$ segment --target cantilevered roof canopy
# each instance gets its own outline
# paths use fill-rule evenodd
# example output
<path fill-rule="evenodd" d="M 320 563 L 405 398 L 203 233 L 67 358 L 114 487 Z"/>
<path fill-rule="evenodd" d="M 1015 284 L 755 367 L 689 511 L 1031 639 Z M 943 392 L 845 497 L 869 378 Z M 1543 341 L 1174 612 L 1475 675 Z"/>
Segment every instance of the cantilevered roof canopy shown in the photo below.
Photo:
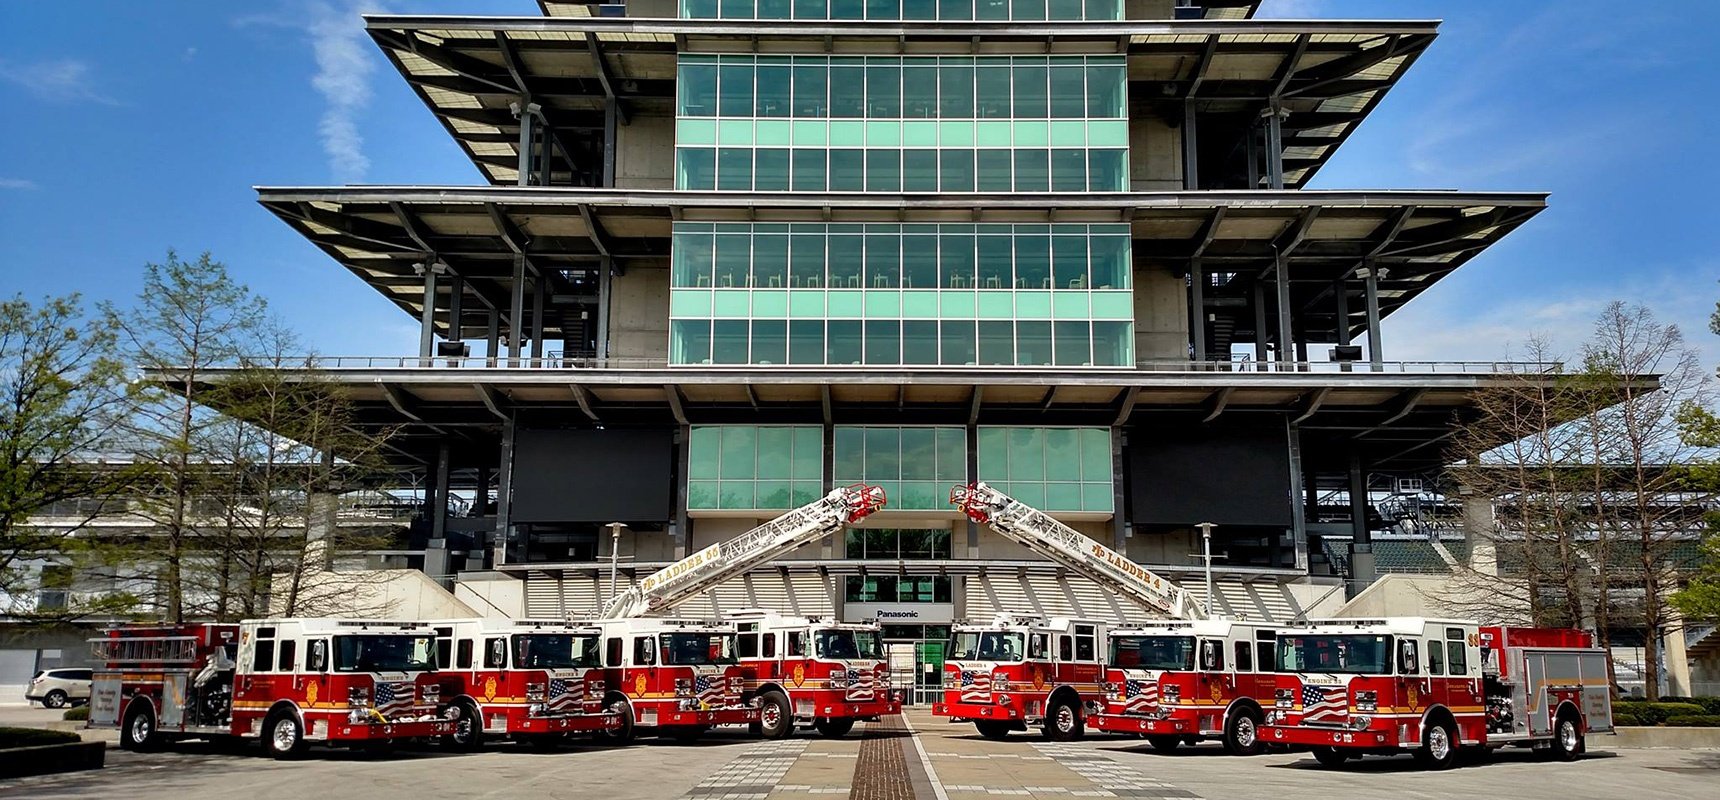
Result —
<path fill-rule="evenodd" d="M 1289 273 L 1293 314 L 1310 341 L 1336 341 L 1340 324 L 1356 335 L 1365 329 L 1365 310 L 1359 301 L 1349 303 L 1349 319 L 1339 321 L 1334 291 L 1360 294 L 1366 265 L 1382 270 L 1378 283 L 1381 313 L 1387 315 L 1543 209 L 1545 194 L 1388 191 L 1216 191 L 1074 194 L 1063 196 L 996 194 L 895 195 L 802 193 L 750 194 L 517 187 L 509 188 L 350 187 L 346 188 L 259 188 L 261 203 L 415 318 L 421 313 L 424 282 L 415 265 L 440 261 L 459 277 L 476 302 L 464 302 L 463 333 L 476 339 L 488 322 L 484 305 L 506 309 L 518 253 L 526 256 L 532 275 L 542 273 L 549 282 L 549 331 L 557 335 L 562 316 L 577 315 L 596 301 L 596 267 L 606 254 L 627 269 L 665 266 L 673 221 L 860 222 L 887 224 L 926 222 L 1127 222 L 1133 227 L 1135 262 L 1187 271 L 1197 259 L 1207 280 L 1205 296 L 1210 313 L 1234 316 L 1238 342 L 1254 341 L 1254 321 L 1242 308 L 1257 282 L 1271 278 L 1281 255 Z M 437 326 L 446 334 L 445 314 L 437 314 Z"/>
<path fill-rule="evenodd" d="M 880 55 L 1060 54 L 1127 53 L 1132 102 L 1180 122 L 1185 101 L 1206 113 L 1251 116 L 1276 103 L 1283 114 L 1284 185 L 1293 189 L 1305 185 L 1436 36 L 1438 22 L 1227 20 L 1090 22 L 859 22 L 660 20 L 619 17 L 515 17 L 368 16 L 368 31 L 412 86 L 493 184 L 517 183 L 519 124 L 510 106 L 527 96 L 538 105 L 554 136 L 551 184 L 596 185 L 607 101 L 618 100 L 622 124 L 634 114 L 674 115 L 677 52 Z"/>
<path fill-rule="evenodd" d="M 1252 17 L 1260 7 L 1260 0 L 1206 0 L 1199 5 L 1205 19 L 1244 19 Z M 544 15 L 554 17 L 591 17 L 597 15 L 596 8 L 609 4 L 593 2 L 574 2 L 570 0 L 539 0 L 539 6 Z"/>

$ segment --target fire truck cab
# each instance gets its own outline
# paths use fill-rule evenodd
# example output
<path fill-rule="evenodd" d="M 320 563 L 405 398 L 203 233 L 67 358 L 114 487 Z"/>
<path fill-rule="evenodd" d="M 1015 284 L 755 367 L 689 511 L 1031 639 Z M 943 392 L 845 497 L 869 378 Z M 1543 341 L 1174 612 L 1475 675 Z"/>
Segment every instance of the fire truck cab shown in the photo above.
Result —
<path fill-rule="evenodd" d="M 752 609 L 728 613 L 724 618 L 738 627 L 738 657 L 746 679 L 747 698 L 756 698 L 760 717 L 754 728 L 768 738 L 783 738 L 792 734 L 795 723 L 809 723 L 824 736 L 841 737 L 850 731 L 856 720 L 875 720 L 881 715 L 900 713 L 900 702 L 889 686 L 888 662 L 882 650 L 878 625 L 839 623 L 815 617 L 781 615 L 773 611 Z"/>
<path fill-rule="evenodd" d="M 1265 749 L 1259 733 L 1277 687 L 1274 655 L 1278 625 L 1218 619 L 1189 621 L 1167 621 L 1110 632 L 1102 711 L 1088 720 L 1098 730 L 1142 735 L 1158 750 L 1170 751 L 1182 743 L 1218 738 L 1232 755 L 1254 755 Z"/>
<path fill-rule="evenodd" d="M 572 626 L 558 620 L 460 619 L 427 623 L 436 631 L 436 658 L 445 706 L 443 715 L 454 722 L 454 729 L 443 741 L 457 750 L 478 750 L 487 736 L 509 736 L 541 745 L 553 744 L 572 734 L 610 730 L 620 727 L 619 715 L 604 710 L 603 698 L 607 691 L 601 648 L 601 630 L 592 626 Z"/>
<path fill-rule="evenodd" d="M 757 723 L 761 715 L 756 703 L 744 700 L 745 675 L 736 657 L 736 634 L 733 625 L 694 620 L 637 617 L 599 620 L 581 624 L 597 628 L 602 635 L 606 710 L 618 715 L 620 725 L 606 732 L 615 740 L 628 741 L 643 727 L 683 740 L 695 739 L 714 726 Z"/>
<path fill-rule="evenodd" d="M 990 739 L 1003 739 L 1011 732 L 1041 726 L 1045 738 L 1062 741 L 1081 737 L 1086 716 L 1099 708 L 1102 701 L 1103 644 L 1107 633 L 1106 623 L 1093 620 L 1002 614 L 989 625 L 954 625 L 944 670 L 944 701 L 933 705 L 933 715 L 973 722 L 981 735 Z"/>
<path fill-rule="evenodd" d="M 139 625 L 116 628 L 91 641 L 93 658 L 102 665 L 93 674 L 90 728 L 119 728 L 122 748 L 144 751 L 181 738 L 257 738 L 276 759 L 297 756 L 312 742 L 352 745 L 434 737 L 451 732 L 453 724 L 440 716 L 440 687 L 434 674 L 434 631 L 420 623 L 319 619 L 275 619 L 226 624 Z"/>
<path fill-rule="evenodd" d="M 1584 631 L 1480 626 L 1468 621 L 1410 617 L 1321 621 L 1282 631 L 1278 639 L 1279 681 L 1264 737 L 1270 742 L 1311 748 L 1317 761 L 1332 767 L 1362 755 L 1413 752 L 1422 765 L 1439 770 L 1455 766 L 1461 752 L 1479 756 L 1506 745 L 1530 747 L 1561 760 L 1573 760 L 1584 750 L 1586 733 L 1612 731 L 1607 655 Z"/>

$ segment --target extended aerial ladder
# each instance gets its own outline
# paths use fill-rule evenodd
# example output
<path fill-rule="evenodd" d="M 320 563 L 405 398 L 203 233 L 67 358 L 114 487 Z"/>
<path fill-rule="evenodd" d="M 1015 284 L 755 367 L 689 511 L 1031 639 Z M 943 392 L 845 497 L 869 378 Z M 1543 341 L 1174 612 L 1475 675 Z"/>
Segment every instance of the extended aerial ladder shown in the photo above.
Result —
<path fill-rule="evenodd" d="M 971 521 L 983 524 L 1034 552 L 1092 579 L 1104 586 L 1172 619 L 1201 619 L 1206 616 L 1181 587 L 1144 568 L 1106 546 L 983 482 L 968 486 L 955 486 L 949 500 L 962 510 Z"/>
<path fill-rule="evenodd" d="M 638 585 L 612 598 L 603 609 L 601 619 L 625 619 L 663 611 L 689 599 L 733 576 L 839 531 L 845 526 L 858 522 L 885 506 L 886 496 L 882 487 L 857 484 L 837 488 L 818 500 L 788 512 L 735 538 L 709 546 L 642 579 Z"/>

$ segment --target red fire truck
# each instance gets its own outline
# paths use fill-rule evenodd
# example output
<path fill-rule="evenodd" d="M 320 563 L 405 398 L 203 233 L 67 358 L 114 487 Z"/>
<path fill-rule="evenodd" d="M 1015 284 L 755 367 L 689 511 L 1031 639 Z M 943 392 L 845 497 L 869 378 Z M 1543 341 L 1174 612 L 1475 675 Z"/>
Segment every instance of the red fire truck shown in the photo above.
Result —
<path fill-rule="evenodd" d="M 572 734 L 618 729 L 619 715 L 603 710 L 607 684 L 602 666 L 601 631 L 594 627 L 573 627 L 562 621 L 488 619 L 461 619 L 429 623 L 437 631 L 436 654 L 445 708 L 444 716 L 454 721 L 454 729 L 443 741 L 456 750 L 478 750 L 487 736 L 509 736 L 540 745 L 554 744 Z"/>
<path fill-rule="evenodd" d="M 664 612 L 753 567 L 838 532 L 881 508 L 887 500 L 882 489 L 875 486 L 845 486 L 734 538 L 711 545 L 642 579 L 637 585 L 609 600 L 595 625 L 602 628 L 610 689 L 604 705 L 622 716 L 617 738 L 631 738 L 635 726 L 655 726 L 683 738 L 695 737 L 714 725 L 743 723 L 765 727 L 761 719 L 761 695 L 747 692 L 747 674 L 736 658 L 736 629 L 733 624 L 650 618 L 644 615 Z M 788 710 L 778 701 L 773 727 L 785 736 L 794 729 Z"/>
<path fill-rule="evenodd" d="M 823 736 L 841 737 L 851 730 L 855 721 L 876 719 L 881 715 L 900 713 L 900 702 L 889 686 L 888 662 L 881 649 L 878 625 L 838 623 L 815 617 L 789 616 L 766 610 L 744 610 L 724 616 L 738 627 L 738 650 L 749 696 L 758 698 L 760 719 L 754 728 L 768 738 L 789 737 L 797 722 L 810 722 Z"/>
<path fill-rule="evenodd" d="M 1591 635 L 1577 630 L 1479 626 L 1469 621 L 1408 617 L 1322 621 L 1280 632 L 1277 652 L 1281 676 L 1263 738 L 1270 742 L 1311 748 L 1318 762 L 1331 767 L 1362 755 L 1412 752 L 1423 766 L 1441 770 L 1455 766 L 1461 753 L 1483 755 L 1504 745 L 1528 747 L 1561 760 L 1573 760 L 1584 750 L 1586 734 L 1613 731 L 1606 651 L 1594 647 Z"/>
<path fill-rule="evenodd" d="M 257 738 L 276 759 L 299 755 L 310 742 L 353 745 L 440 736 L 453 730 L 453 722 L 440 717 L 440 687 L 434 674 L 434 631 L 420 623 L 316 619 L 275 619 L 226 624 L 139 625 L 116 628 L 91 641 L 94 660 L 103 665 L 94 671 L 89 728 L 119 728 L 122 748 L 144 751 L 179 738 Z"/>
<path fill-rule="evenodd" d="M 590 624 L 600 629 L 604 648 L 604 680 L 609 688 L 604 694 L 604 708 L 619 717 L 619 725 L 606 731 L 616 741 L 630 740 L 642 726 L 681 740 L 694 740 L 711 728 L 720 725 L 758 723 L 760 716 L 758 706 L 744 698 L 745 675 L 736 658 L 735 631 L 732 625 L 692 620 L 636 618 L 597 621 Z"/>
<path fill-rule="evenodd" d="M 1068 741 L 1082 735 L 1085 715 L 1097 709 L 1102 699 L 1102 644 L 1107 630 L 1104 623 L 1091 620 L 999 615 L 990 625 L 955 625 L 945 654 L 944 701 L 933 705 L 933 715 L 973 722 L 981 735 L 990 739 L 1003 739 L 1011 732 L 1042 725 L 1045 738 Z"/>
<path fill-rule="evenodd" d="M 934 704 L 934 714 L 974 722 L 982 736 L 997 738 L 1043 723 L 1045 737 L 1064 740 L 1081 736 L 1087 715 L 1098 711 L 1104 701 L 1103 672 L 1107 630 L 1105 624 L 1096 621 L 1003 614 L 991 626 L 956 625 L 952 643 L 946 651 L 945 702 Z M 1172 618 L 1197 618 L 1202 614 L 1178 584 L 1167 581 L 1093 539 L 982 482 L 953 488 L 949 499 L 971 519 L 1149 609 Z"/>
<path fill-rule="evenodd" d="M 1277 684 L 1274 651 L 1279 625 L 1213 619 L 1193 621 L 1167 621 L 1137 628 L 1110 631 L 1103 710 L 1089 720 L 1094 729 L 1143 735 L 1157 750 L 1170 751 L 1182 743 L 1215 737 L 1234 755 L 1254 755 L 1264 750 L 1258 731 L 1272 705 Z"/>

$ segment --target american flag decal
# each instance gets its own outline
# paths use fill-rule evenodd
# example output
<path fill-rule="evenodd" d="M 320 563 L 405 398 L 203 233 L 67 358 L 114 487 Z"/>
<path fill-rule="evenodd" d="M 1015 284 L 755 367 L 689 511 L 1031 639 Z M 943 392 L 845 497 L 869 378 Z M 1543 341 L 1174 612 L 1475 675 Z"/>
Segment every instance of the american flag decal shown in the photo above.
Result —
<path fill-rule="evenodd" d="M 848 671 L 849 683 L 847 688 L 846 697 L 852 700 L 871 700 L 874 693 L 875 679 L 874 674 L 868 670 L 855 668 Z"/>
<path fill-rule="evenodd" d="M 1301 698 L 1304 709 L 1303 722 L 1308 723 L 1340 723 L 1347 717 L 1348 707 L 1347 692 L 1344 686 L 1335 686 L 1325 687 L 1306 685 L 1302 688 Z"/>
<path fill-rule="evenodd" d="M 570 681 L 562 678 L 551 678 L 547 687 L 547 706 L 552 712 L 572 708 L 583 702 L 584 696 L 584 682 L 579 680 Z"/>
<path fill-rule="evenodd" d="M 703 704 L 713 706 L 719 705 L 726 686 L 726 680 L 721 676 L 713 676 L 700 674 L 695 676 L 694 687 L 696 697 Z"/>
<path fill-rule="evenodd" d="M 961 674 L 961 702 L 989 702 L 991 692 L 989 671 L 962 669 Z"/>
<path fill-rule="evenodd" d="M 1128 678 L 1124 683 L 1122 689 L 1122 700 L 1125 713 L 1142 713 L 1159 705 L 1159 693 L 1157 680 Z"/>
<path fill-rule="evenodd" d="M 414 686 L 410 683 L 378 682 L 375 689 L 375 710 L 385 716 L 407 709 L 413 704 L 414 696 Z"/>

